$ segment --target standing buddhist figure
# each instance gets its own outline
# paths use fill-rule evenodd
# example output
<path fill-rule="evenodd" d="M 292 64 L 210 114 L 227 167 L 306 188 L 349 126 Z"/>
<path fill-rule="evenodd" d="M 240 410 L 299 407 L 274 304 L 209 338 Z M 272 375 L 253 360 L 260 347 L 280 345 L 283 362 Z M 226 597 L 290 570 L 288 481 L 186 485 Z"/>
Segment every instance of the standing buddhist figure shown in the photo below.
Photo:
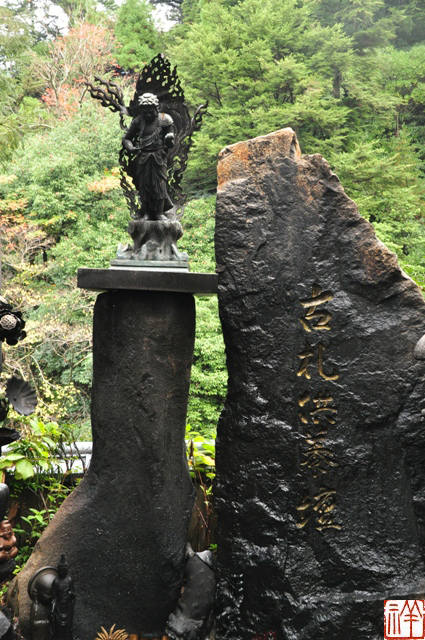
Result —
<path fill-rule="evenodd" d="M 73 624 L 73 613 L 75 600 L 74 583 L 69 573 L 69 567 L 63 554 L 57 568 L 58 576 L 53 582 L 52 589 L 53 600 L 52 601 L 52 622 L 53 640 L 73 640 L 72 626 Z"/>

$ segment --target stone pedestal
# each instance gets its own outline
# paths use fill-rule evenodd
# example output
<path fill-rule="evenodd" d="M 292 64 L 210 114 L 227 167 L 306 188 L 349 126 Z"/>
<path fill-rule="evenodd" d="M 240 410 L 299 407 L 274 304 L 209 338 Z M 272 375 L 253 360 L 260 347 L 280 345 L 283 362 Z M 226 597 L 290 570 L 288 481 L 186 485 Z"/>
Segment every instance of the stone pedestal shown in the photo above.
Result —
<path fill-rule="evenodd" d="M 188 255 L 179 251 L 177 247 L 177 241 L 183 234 L 183 228 L 179 221 L 174 219 L 156 220 L 132 219 L 129 224 L 128 231 L 133 240 L 133 245 L 119 245 L 117 253 L 117 260 L 127 260 L 156 261 L 159 267 L 163 261 L 183 263 L 188 267 Z"/>
<path fill-rule="evenodd" d="M 194 341 L 195 315 L 193 294 L 164 291 L 110 290 L 99 295 L 95 305 L 93 335 L 93 382 L 92 405 L 93 454 L 89 471 L 74 492 L 65 501 L 38 543 L 26 567 L 19 575 L 19 614 L 22 633 L 28 638 L 30 605 L 26 585 L 36 570 L 45 565 L 56 565 L 61 553 L 65 553 L 76 588 L 75 633 L 78 638 L 94 639 L 102 626 L 108 630 L 112 625 L 143 637 L 158 637 L 163 634 L 168 616 L 174 610 L 182 585 L 187 530 L 194 500 L 194 493 L 187 466 L 184 440 L 187 402 Z M 111 271 L 95 270 L 103 288 L 108 288 Z"/>
<path fill-rule="evenodd" d="M 294 132 L 287 129 L 229 147 L 221 153 L 216 222 L 216 251 L 219 275 L 219 300 L 229 371 L 228 394 L 218 428 L 217 459 L 218 556 L 220 583 L 217 638 L 277 640 L 382 640 L 383 634 L 384 600 L 425 598 L 425 410 L 424 361 L 415 357 L 415 345 L 425 332 L 425 304 L 420 290 L 399 267 L 395 256 L 376 238 L 372 226 L 363 219 L 322 156 L 301 156 Z"/>

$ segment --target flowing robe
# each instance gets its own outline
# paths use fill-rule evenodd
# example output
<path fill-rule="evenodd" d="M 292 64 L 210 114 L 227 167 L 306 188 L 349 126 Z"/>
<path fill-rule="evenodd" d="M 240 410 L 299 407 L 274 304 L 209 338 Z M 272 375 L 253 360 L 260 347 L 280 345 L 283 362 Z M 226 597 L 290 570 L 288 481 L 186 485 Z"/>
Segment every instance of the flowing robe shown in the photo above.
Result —
<path fill-rule="evenodd" d="M 172 208 L 173 204 L 168 192 L 167 171 L 167 159 L 168 149 L 163 141 L 167 132 L 172 132 L 173 122 L 170 116 L 160 113 L 157 118 L 154 131 L 149 134 L 145 134 L 146 123 L 140 115 L 133 120 L 124 139 L 129 140 L 133 143 L 137 155 L 129 161 L 128 171 L 138 192 L 143 213 L 156 212 L 162 213 Z"/>

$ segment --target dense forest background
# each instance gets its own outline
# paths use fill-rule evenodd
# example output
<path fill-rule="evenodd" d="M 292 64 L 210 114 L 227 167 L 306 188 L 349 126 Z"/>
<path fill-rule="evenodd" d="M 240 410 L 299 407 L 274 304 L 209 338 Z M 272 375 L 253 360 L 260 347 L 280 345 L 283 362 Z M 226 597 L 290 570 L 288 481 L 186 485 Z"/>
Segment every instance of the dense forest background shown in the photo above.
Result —
<path fill-rule="evenodd" d="M 297 132 L 303 153 L 321 153 L 326 157 L 365 218 L 371 220 L 380 239 L 397 254 L 403 268 L 425 288 L 425 0 L 170 0 L 159 7 L 173 22 L 168 31 L 160 31 L 152 15 L 157 1 L 127 0 L 118 7 L 113 0 L 59 0 L 54 4 L 38 0 L 3 0 L 0 10 L 0 214 L 2 261 L 2 292 L 27 318 L 28 338 L 5 353 L 5 373 L 16 371 L 31 381 L 40 397 L 36 424 L 58 424 L 80 439 L 90 439 L 89 404 L 91 378 L 91 314 L 95 295 L 76 289 L 76 271 L 79 266 L 108 267 L 119 242 L 126 242 L 126 228 L 129 215 L 119 186 L 118 157 L 122 134 L 118 117 L 91 100 L 84 83 L 97 76 L 116 81 L 130 98 L 139 69 L 161 50 L 177 67 L 191 108 L 209 99 L 209 108 L 202 130 L 196 136 L 184 185 L 190 196 L 182 222 L 186 232 L 179 246 L 190 254 L 192 270 L 214 271 L 213 235 L 217 153 L 227 144 L 289 126 Z M 215 298 L 197 298 L 197 334 L 188 420 L 192 431 L 212 437 L 225 394 L 226 376 L 223 345 Z M 35 420 L 11 415 L 10 425 L 30 429 Z"/>

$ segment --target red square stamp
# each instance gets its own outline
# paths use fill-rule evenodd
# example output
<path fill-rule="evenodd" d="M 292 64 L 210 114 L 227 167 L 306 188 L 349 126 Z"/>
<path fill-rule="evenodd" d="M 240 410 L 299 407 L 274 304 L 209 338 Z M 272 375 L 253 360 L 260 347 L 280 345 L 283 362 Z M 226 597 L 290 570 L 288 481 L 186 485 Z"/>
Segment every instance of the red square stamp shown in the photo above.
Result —
<path fill-rule="evenodd" d="M 425 600 L 386 600 L 384 612 L 384 638 L 387 640 L 395 639 L 400 640 L 425 640 Z"/>

